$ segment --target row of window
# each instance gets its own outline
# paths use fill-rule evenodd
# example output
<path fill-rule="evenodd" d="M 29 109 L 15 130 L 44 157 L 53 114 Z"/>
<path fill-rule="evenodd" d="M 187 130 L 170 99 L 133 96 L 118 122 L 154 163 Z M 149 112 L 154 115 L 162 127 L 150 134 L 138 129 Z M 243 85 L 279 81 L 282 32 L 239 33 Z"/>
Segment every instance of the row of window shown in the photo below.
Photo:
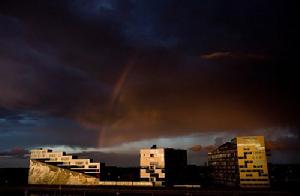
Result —
<path fill-rule="evenodd" d="M 217 170 L 226 170 L 224 171 L 229 170 L 235 170 L 236 168 L 236 166 L 214 166 L 214 169 Z"/>
<path fill-rule="evenodd" d="M 241 170 L 241 172 L 265 172 L 263 170 L 259 169 L 255 169 L 251 170 Z"/>
<path fill-rule="evenodd" d="M 211 162 L 211 165 L 220 165 L 224 166 L 228 165 L 229 166 L 234 166 L 238 164 L 234 161 L 235 162 L 229 161 L 224 162 L 226 161 L 214 161 L 216 162 Z"/>
<path fill-rule="evenodd" d="M 236 153 L 223 153 L 219 154 L 216 154 L 210 155 L 210 159 L 225 158 L 231 158 L 236 157 Z"/>
<path fill-rule="evenodd" d="M 252 183 L 250 184 L 242 184 L 242 186 L 269 186 L 269 183 Z"/>
<path fill-rule="evenodd" d="M 240 181 L 270 181 L 267 179 L 240 179 Z"/>
<path fill-rule="evenodd" d="M 149 168 L 151 169 L 147 168 L 146 171 L 146 173 L 154 173 L 154 169 Z M 161 173 L 165 173 L 165 170 L 163 169 L 161 169 Z"/>

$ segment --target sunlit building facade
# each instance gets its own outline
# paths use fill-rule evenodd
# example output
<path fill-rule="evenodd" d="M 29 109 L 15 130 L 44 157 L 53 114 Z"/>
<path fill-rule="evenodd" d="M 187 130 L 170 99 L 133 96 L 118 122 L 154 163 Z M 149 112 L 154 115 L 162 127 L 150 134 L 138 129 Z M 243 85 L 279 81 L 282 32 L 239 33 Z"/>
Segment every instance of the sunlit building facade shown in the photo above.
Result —
<path fill-rule="evenodd" d="M 103 171 L 105 167 L 104 163 L 100 163 L 94 162 L 90 159 L 80 159 L 72 155 L 68 155 L 64 152 L 55 152 L 49 149 L 35 149 L 31 150 L 29 166 L 28 180 L 28 184 L 49 185 L 72 185 L 113 186 L 139 186 L 146 187 L 153 186 L 152 182 L 132 181 L 135 179 L 127 179 L 127 181 L 120 180 L 110 181 L 105 180 L 105 177 L 103 177 Z"/>
<path fill-rule="evenodd" d="M 49 149 L 33 149 L 35 150 L 31 150 L 30 156 L 30 160 L 34 160 L 57 166 L 63 168 L 78 172 L 97 177 L 100 177 L 100 163 L 98 162 L 94 162 L 90 159 L 80 159 L 75 156 L 71 155 L 66 155 L 66 153 L 64 152 L 55 152 Z"/>
<path fill-rule="evenodd" d="M 269 180 L 267 160 L 264 138 L 263 136 L 247 136 L 243 137 L 237 137 L 231 140 L 231 142 L 227 142 L 208 154 L 208 163 L 213 169 L 212 177 L 217 184 L 221 184 L 225 185 L 245 187 L 269 187 Z"/>
<path fill-rule="evenodd" d="M 127 180 L 128 181 L 121 180 L 117 180 L 111 181 L 101 180 L 97 177 L 89 175 L 79 172 L 75 170 L 68 169 L 40 161 L 36 160 L 30 160 L 30 166 L 28 176 L 28 184 L 33 185 L 78 185 L 83 186 L 81 185 L 88 186 L 120 186 L 125 187 L 123 186 L 136 187 L 151 187 L 153 186 L 151 182 L 146 182 Z M 102 175 L 101 178 L 102 180 Z"/>
<path fill-rule="evenodd" d="M 187 165 L 187 150 L 181 150 L 169 148 L 157 148 L 155 144 L 149 149 L 140 149 L 140 177 L 142 181 L 147 181 L 152 182 L 154 186 L 170 186 L 174 184 L 180 183 L 181 178 L 180 174 L 183 172 Z"/>

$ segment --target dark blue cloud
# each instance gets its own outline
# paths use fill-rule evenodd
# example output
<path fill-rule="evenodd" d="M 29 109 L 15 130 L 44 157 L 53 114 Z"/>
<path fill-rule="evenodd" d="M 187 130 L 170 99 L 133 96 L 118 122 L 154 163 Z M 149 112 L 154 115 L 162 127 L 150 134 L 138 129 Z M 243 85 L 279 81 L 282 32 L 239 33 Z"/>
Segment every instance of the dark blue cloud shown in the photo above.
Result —
<path fill-rule="evenodd" d="M 80 125 L 72 120 L 64 118 L 59 118 L 43 116 L 38 117 L 35 114 L 32 118 L 29 114 L 23 116 L 19 114 L 18 120 L 3 117 L 1 118 L 0 135 L 0 149 L 8 149 L 18 147 L 28 148 L 51 145 L 62 145 L 67 144 L 71 146 L 75 146 L 88 147 L 97 146 L 97 139 L 99 136 L 98 130 L 85 128 Z"/>
<path fill-rule="evenodd" d="M 26 113 L 18 112 L 14 112 L 6 110 L 7 109 L 0 108 L 0 123 L 1 121 L 0 128 L 2 129 L 15 127 L 20 126 L 26 127 L 27 126 L 31 126 L 37 124 L 39 119 L 37 117 L 29 115 Z"/>

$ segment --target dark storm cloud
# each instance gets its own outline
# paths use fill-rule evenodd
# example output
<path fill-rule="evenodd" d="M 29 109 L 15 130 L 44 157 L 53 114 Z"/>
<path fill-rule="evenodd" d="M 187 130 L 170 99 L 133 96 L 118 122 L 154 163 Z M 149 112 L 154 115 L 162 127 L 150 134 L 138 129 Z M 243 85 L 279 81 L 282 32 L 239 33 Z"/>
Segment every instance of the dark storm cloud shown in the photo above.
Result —
<path fill-rule="evenodd" d="M 202 146 L 200 145 L 196 145 L 190 148 L 190 150 L 194 152 L 200 152 L 202 148 Z"/>
<path fill-rule="evenodd" d="M 17 111 L 21 114 L 28 112 L 55 118 L 64 118 L 67 122 L 59 129 L 43 127 L 44 133 L 53 134 L 51 142 L 58 143 L 68 143 L 65 139 L 72 131 L 68 125 L 74 123 L 76 127 L 73 135 L 82 135 L 80 128 L 92 134 L 82 142 L 70 140 L 70 144 L 96 144 L 99 139 L 95 134 L 101 130 L 101 146 L 141 139 L 183 135 L 199 132 L 218 131 L 233 131 L 238 134 L 253 133 L 253 130 L 276 127 L 292 127 L 291 131 L 298 135 L 299 97 L 297 73 L 293 62 L 294 58 L 291 31 L 290 6 L 287 2 L 267 1 L 161 1 L 78 1 L 2 1 L 0 5 L 0 107 L 5 109 L 2 119 L 6 119 L 9 111 Z M 60 142 L 53 142 L 56 137 Z"/>
<path fill-rule="evenodd" d="M 0 153 L 0 168 L 12 168 L 27 167 L 29 160 L 29 151 L 25 149 L 19 147 L 15 147 L 11 149 L 6 151 L 1 150 Z"/>
<path fill-rule="evenodd" d="M 0 149 L 3 150 L 13 148 L 20 146 L 27 149 L 34 147 L 50 146 L 59 145 L 63 145 L 67 144 L 71 146 L 77 146 L 86 147 L 97 146 L 98 142 L 96 138 L 98 138 L 99 134 L 98 130 L 91 129 L 84 127 L 80 125 L 76 122 L 65 118 L 51 117 L 44 115 L 43 116 L 32 114 L 24 114 L 18 114 L 18 118 L 0 118 Z"/>
<path fill-rule="evenodd" d="M 280 137 L 276 139 L 272 140 L 266 141 L 266 147 L 272 151 L 285 150 L 291 150 L 298 151 L 300 149 L 299 142 L 299 136 L 293 137 L 295 136 L 286 136 L 284 137 Z"/>
<path fill-rule="evenodd" d="M 204 151 L 206 153 L 210 152 L 215 149 L 222 145 L 225 142 L 222 137 L 216 137 L 215 139 L 215 143 L 213 144 L 208 145 L 204 146 L 202 146 L 199 144 L 195 145 L 189 149 L 193 152 L 199 152 Z"/>
<path fill-rule="evenodd" d="M 25 158 L 29 155 L 29 151 L 22 148 L 17 147 L 15 148 L 14 148 L 9 151 L 5 151 L 1 152 L 0 150 L 0 157 L 12 157 L 21 158 Z"/>
<path fill-rule="evenodd" d="M 201 55 L 201 58 L 209 60 L 224 60 L 228 59 L 230 60 L 247 59 L 249 60 L 254 59 L 259 60 L 263 60 L 268 57 L 266 57 L 262 55 L 252 54 L 237 54 L 230 52 L 216 52 L 212 53 L 206 54 Z"/>
<path fill-rule="evenodd" d="M 165 9 L 161 18 L 162 33 L 174 35 L 180 39 L 180 47 L 190 52 L 209 51 L 215 52 L 216 50 L 227 51 L 237 50 L 241 52 L 253 51 L 260 52 L 279 52 L 287 49 L 280 46 L 287 44 L 285 36 L 289 35 L 290 31 L 288 24 L 292 23 L 290 16 L 291 6 L 289 2 L 275 1 L 236 1 L 232 0 L 228 1 L 192 1 L 186 2 L 178 0 L 179 1 L 172 1 L 169 6 Z"/>

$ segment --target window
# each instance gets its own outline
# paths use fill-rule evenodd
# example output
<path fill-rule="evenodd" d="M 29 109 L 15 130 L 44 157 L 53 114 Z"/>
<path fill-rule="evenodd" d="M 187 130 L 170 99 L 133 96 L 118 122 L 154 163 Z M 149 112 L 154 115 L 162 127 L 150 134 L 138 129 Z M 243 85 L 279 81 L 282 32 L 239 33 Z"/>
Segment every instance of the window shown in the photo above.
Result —
<path fill-rule="evenodd" d="M 150 154 L 150 157 L 154 157 L 154 154 Z"/>

